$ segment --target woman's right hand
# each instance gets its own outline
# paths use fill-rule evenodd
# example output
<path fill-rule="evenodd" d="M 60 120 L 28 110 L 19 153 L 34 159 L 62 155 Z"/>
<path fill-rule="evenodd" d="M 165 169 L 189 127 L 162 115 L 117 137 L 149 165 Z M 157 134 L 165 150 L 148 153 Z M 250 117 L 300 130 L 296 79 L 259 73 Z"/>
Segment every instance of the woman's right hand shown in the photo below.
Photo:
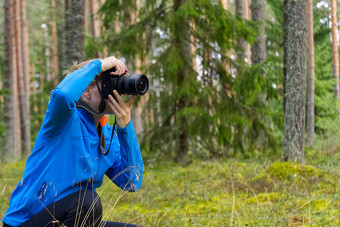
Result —
<path fill-rule="evenodd" d="M 106 71 L 114 67 L 116 69 L 115 71 L 110 73 L 112 75 L 116 75 L 120 76 L 123 75 L 128 72 L 128 70 L 125 64 L 120 60 L 113 56 L 112 56 L 100 60 L 102 64 L 102 72 Z"/>

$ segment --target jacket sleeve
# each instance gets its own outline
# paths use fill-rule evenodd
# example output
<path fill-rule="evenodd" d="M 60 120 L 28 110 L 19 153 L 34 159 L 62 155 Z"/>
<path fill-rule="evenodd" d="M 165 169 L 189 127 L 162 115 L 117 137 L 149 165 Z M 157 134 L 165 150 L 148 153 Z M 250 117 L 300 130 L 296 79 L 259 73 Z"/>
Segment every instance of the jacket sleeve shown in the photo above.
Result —
<path fill-rule="evenodd" d="M 118 186 L 124 190 L 129 191 L 136 191 L 140 189 L 142 184 L 144 169 L 143 161 L 140 149 L 134 129 L 132 122 L 131 120 L 128 125 L 124 128 L 119 128 L 117 125 L 117 130 L 118 138 L 120 146 L 120 156 L 121 160 L 117 163 L 117 162 L 110 168 L 106 171 L 106 175 Z"/>
<path fill-rule="evenodd" d="M 70 118 L 71 118 L 72 114 L 76 108 L 76 102 L 78 101 L 82 94 L 93 80 L 94 80 L 95 76 L 101 72 L 101 62 L 98 60 L 94 60 L 84 67 L 77 70 L 73 72 L 64 78 L 58 86 L 52 91 L 44 119 L 44 122 L 42 126 L 42 130 L 48 137 L 53 136 L 59 134 L 61 130 Z"/>

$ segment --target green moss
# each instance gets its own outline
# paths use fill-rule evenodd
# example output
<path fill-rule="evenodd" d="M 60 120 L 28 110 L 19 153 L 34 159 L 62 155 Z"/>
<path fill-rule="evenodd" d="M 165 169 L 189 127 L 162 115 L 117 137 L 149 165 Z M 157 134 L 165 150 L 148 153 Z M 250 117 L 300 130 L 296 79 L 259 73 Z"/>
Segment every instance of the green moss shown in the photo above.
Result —
<path fill-rule="evenodd" d="M 263 171 L 257 176 L 254 179 L 256 180 L 265 179 L 269 181 L 288 181 L 305 182 L 313 180 L 326 181 L 328 176 L 321 170 L 312 166 L 289 162 L 274 162 L 273 164 Z"/>
<path fill-rule="evenodd" d="M 265 173 L 271 177 L 273 177 L 280 180 L 287 180 L 295 178 L 302 178 L 319 177 L 323 175 L 323 173 L 318 169 L 312 166 L 306 165 L 302 165 L 297 163 L 285 162 L 274 162 L 266 171 L 265 169 Z"/>
<path fill-rule="evenodd" d="M 300 210 L 307 209 L 305 210 L 311 211 L 315 213 L 324 213 L 327 211 L 332 211 L 328 209 L 330 208 L 335 204 L 331 204 L 332 201 L 326 198 L 316 198 L 318 199 L 310 200 L 299 200 L 298 204 Z M 332 212 L 334 213 L 333 210 Z"/>
<path fill-rule="evenodd" d="M 311 204 L 312 209 L 316 212 L 323 212 L 327 211 L 328 206 L 330 205 L 330 201 L 329 201 L 325 199 L 319 199 L 312 201 Z"/>
<path fill-rule="evenodd" d="M 288 195 L 284 195 L 286 194 L 271 192 L 273 193 L 261 193 L 250 198 L 246 200 L 247 203 L 251 203 L 255 204 L 262 203 L 275 202 L 283 200 L 288 198 Z"/>

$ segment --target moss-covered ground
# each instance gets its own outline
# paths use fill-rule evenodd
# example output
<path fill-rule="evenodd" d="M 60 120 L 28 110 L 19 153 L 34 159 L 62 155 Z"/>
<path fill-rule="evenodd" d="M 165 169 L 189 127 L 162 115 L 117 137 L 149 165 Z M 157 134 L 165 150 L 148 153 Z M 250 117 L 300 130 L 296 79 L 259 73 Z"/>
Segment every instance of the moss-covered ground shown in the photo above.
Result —
<path fill-rule="evenodd" d="M 306 155 L 306 165 L 278 162 L 279 157 L 263 158 L 251 158 L 244 160 L 239 158 L 204 161 L 193 161 L 190 165 L 182 166 L 175 163 L 159 163 L 145 162 L 146 169 L 142 189 L 134 193 L 123 192 L 106 178 L 102 187 L 98 189 L 103 205 L 105 219 L 139 224 L 145 226 L 340 226 L 340 194 L 338 190 L 340 170 L 338 166 L 340 161 L 340 153 L 328 153 L 316 151 L 309 151 Z M 10 195 L 22 175 L 24 167 L 24 161 L 19 163 L 2 166 L 0 170 L 0 218 L 4 215 L 8 205 Z"/>

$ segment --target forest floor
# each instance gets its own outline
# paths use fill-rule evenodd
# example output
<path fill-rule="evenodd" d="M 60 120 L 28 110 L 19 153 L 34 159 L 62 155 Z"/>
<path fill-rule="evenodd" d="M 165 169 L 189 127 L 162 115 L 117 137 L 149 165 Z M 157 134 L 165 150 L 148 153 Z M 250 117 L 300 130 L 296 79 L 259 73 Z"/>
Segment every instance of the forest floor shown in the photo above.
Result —
<path fill-rule="evenodd" d="M 101 197 L 104 211 L 104 219 L 138 224 L 146 226 L 260 226 L 340 226 L 340 194 L 338 190 L 340 170 L 338 167 L 340 162 L 340 152 L 330 153 L 309 150 L 306 154 L 306 165 L 277 162 L 279 156 L 268 158 L 261 157 L 244 159 L 236 158 L 211 161 L 193 161 L 190 165 L 182 166 L 172 163 L 156 163 L 146 161 L 143 185 L 139 191 L 134 193 L 123 192 L 105 177 L 103 186 L 97 190 Z M 8 206 L 10 195 L 22 175 L 24 168 L 24 161 L 19 163 L 2 166 L 0 170 L 0 218 L 2 218 Z"/>

